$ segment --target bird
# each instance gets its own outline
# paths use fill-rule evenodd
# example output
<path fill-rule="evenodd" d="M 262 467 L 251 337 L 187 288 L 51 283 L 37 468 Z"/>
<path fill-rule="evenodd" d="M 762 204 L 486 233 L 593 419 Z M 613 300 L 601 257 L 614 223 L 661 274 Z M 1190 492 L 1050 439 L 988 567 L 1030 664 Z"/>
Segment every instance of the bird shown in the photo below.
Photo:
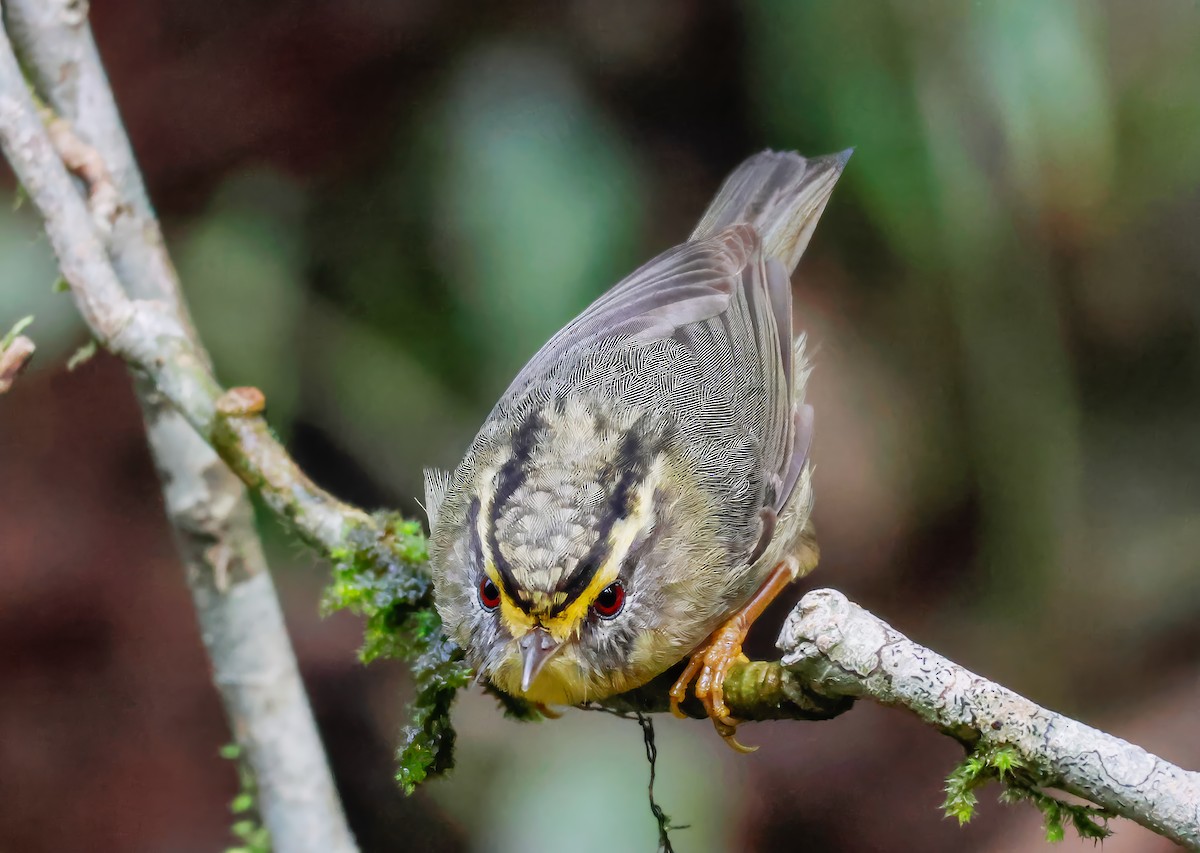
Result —
<path fill-rule="evenodd" d="M 547 709 L 596 702 L 641 686 L 686 659 L 688 663 L 668 694 L 674 712 L 692 689 L 721 737 L 741 751 L 723 684 L 754 621 L 790 583 L 815 568 L 819 552 L 811 520 L 813 407 L 804 401 L 810 370 L 803 334 L 793 334 L 791 278 L 853 150 L 815 158 L 768 150 L 748 158 L 728 176 L 687 240 L 652 259 L 604 293 L 539 349 L 500 397 L 455 471 L 425 470 L 425 502 L 436 607 L 449 636 L 462 648 L 479 681 Z"/>

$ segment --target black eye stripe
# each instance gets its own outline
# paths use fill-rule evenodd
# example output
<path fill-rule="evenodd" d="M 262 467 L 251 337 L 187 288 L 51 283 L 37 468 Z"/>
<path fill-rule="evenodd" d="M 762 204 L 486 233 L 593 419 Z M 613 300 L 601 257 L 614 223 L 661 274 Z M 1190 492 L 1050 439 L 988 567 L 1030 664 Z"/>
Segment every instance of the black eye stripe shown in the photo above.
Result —
<path fill-rule="evenodd" d="M 480 509 L 480 501 L 478 497 L 474 497 L 469 506 L 467 516 L 467 525 L 469 536 L 471 557 L 475 564 L 476 572 L 482 572 L 483 566 L 483 554 L 482 545 L 479 534 L 478 520 Z"/>
<path fill-rule="evenodd" d="M 513 434 L 510 455 L 497 474 L 495 495 L 491 509 L 491 517 L 493 521 L 499 519 L 504 507 L 528 476 L 531 460 L 538 441 L 538 435 L 544 426 L 541 416 L 535 411 L 530 414 Z"/>
<path fill-rule="evenodd" d="M 471 556 L 474 563 L 474 568 L 478 575 L 483 575 L 484 563 L 483 549 L 479 530 L 480 498 L 474 497 L 469 505 L 467 519 L 470 541 Z M 488 534 L 496 569 L 500 576 L 502 585 L 510 600 L 523 609 L 529 606 L 516 595 L 516 586 L 511 569 L 498 550 L 494 530 L 490 525 Z"/>

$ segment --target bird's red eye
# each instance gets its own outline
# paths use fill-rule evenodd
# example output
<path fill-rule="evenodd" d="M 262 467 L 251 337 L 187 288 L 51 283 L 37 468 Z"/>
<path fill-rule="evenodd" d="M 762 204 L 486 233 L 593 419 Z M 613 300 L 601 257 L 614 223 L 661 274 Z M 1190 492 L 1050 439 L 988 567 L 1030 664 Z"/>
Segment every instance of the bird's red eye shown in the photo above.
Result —
<path fill-rule="evenodd" d="M 479 599 L 482 606 L 487 610 L 491 611 L 496 609 L 501 604 L 500 592 L 495 583 L 489 577 L 484 576 L 479 585 Z"/>
<path fill-rule="evenodd" d="M 623 608 L 625 601 L 625 591 L 623 585 L 619 582 L 614 582 L 599 593 L 593 603 L 593 608 L 600 617 L 610 619 L 619 614 Z"/>

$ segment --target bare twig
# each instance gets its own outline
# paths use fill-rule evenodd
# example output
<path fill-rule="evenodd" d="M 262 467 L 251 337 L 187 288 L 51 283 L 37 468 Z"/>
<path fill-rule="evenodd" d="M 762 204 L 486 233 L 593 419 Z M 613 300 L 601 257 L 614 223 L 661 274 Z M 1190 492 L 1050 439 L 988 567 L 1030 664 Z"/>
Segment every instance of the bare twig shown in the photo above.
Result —
<path fill-rule="evenodd" d="M 42 116 L 49 136 L 67 168 L 83 180 L 88 189 L 89 195 L 88 203 L 97 232 L 105 238 L 111 235 L 112 229 L 119 212 L 119 193 L 98 151 L 80 140 L 69 123 L 49 109 L 43 109 Z"/>
<path fill-rule="evenodd" d="M 209 360 L 196 337 L 88 28 L 85 3 L 18 0 L 5 4 L 6 25 L 13 29 L 34 82 L 51 109 L 47 129 L 40 128 L 7 41 L 0 32 L 0 130 L 9 159 L 47 222 L 47 230 L 80 309 L 99 340 L 136 366 L 158 357 L 135 341 L 145 334 L 160 335 L 177 366 L 153 383 L 142 374 L 136 381 L 149 442 L 164 485 L 167 510 L 178 541 L 213 672 L 235 734 L 256 777 L 260 810 L 277 850 L 354 850 L 298 671 L 243 487 L 192 427 L 213 420 L 213 404 L 219 389 L 209 373 Z M 63 163 L 88 185 L 90 217 L 62 168 Z"/>
<path fill-rule="evenodd" d="M 113 265 L 128 293 L 135 298 L 155 299 L 166 303 L 181 321 L 190 339 L 196 338 L 181 295 L 178 278 L 164 244 L 160 228 L 152 208 L 97 51 L 87 19 L 88 4 L 79 0 L 4 0 L 4 21 L 16 49 L 38 92 L 55 114 L 66 120 L 80 140 L 96 151 L 118 196 L 118 209 L 107 244 Z"/>
<path fill-rule="evenodd" d="M 26 336 L 18 335 L 7 346 L 0 349 L 0 395 L 8 391 L 17 377 L 26 368 L 36 349 L 34 342 Z"/>
<path fill-rule="evenodd" d="M 831 589 L 808 592 L 791 614 L 779 638 L 784 666 L 798 677 L 832 695 L 870 698 L 883 704 L 906 707 L 937 728 L 978 749 L 1011 748 L 1042 787 L 1052 787 L 1075 794 L 1188 847 L 1200 847 L 1200 772 L 1188 772 L 1127 742 L 1039 706 L 1008 689 L 979 676 L 908 639 L 886 623 Z"/>

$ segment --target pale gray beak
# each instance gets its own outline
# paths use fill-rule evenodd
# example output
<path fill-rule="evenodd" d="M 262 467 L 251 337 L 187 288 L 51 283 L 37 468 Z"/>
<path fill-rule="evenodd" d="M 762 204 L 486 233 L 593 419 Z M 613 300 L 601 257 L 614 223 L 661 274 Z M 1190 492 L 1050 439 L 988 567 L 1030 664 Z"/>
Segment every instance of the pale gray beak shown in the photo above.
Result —
<path fill-rule="evenodd" d="M 532 629 L 519 639 L 518 643 L 523 659 L 523 666 L 521 688 L 522 692 L 527 692 L 549 660 L 562 648 L 562 644 L 556 643 L 547 631 L 540 626 Z"/>

